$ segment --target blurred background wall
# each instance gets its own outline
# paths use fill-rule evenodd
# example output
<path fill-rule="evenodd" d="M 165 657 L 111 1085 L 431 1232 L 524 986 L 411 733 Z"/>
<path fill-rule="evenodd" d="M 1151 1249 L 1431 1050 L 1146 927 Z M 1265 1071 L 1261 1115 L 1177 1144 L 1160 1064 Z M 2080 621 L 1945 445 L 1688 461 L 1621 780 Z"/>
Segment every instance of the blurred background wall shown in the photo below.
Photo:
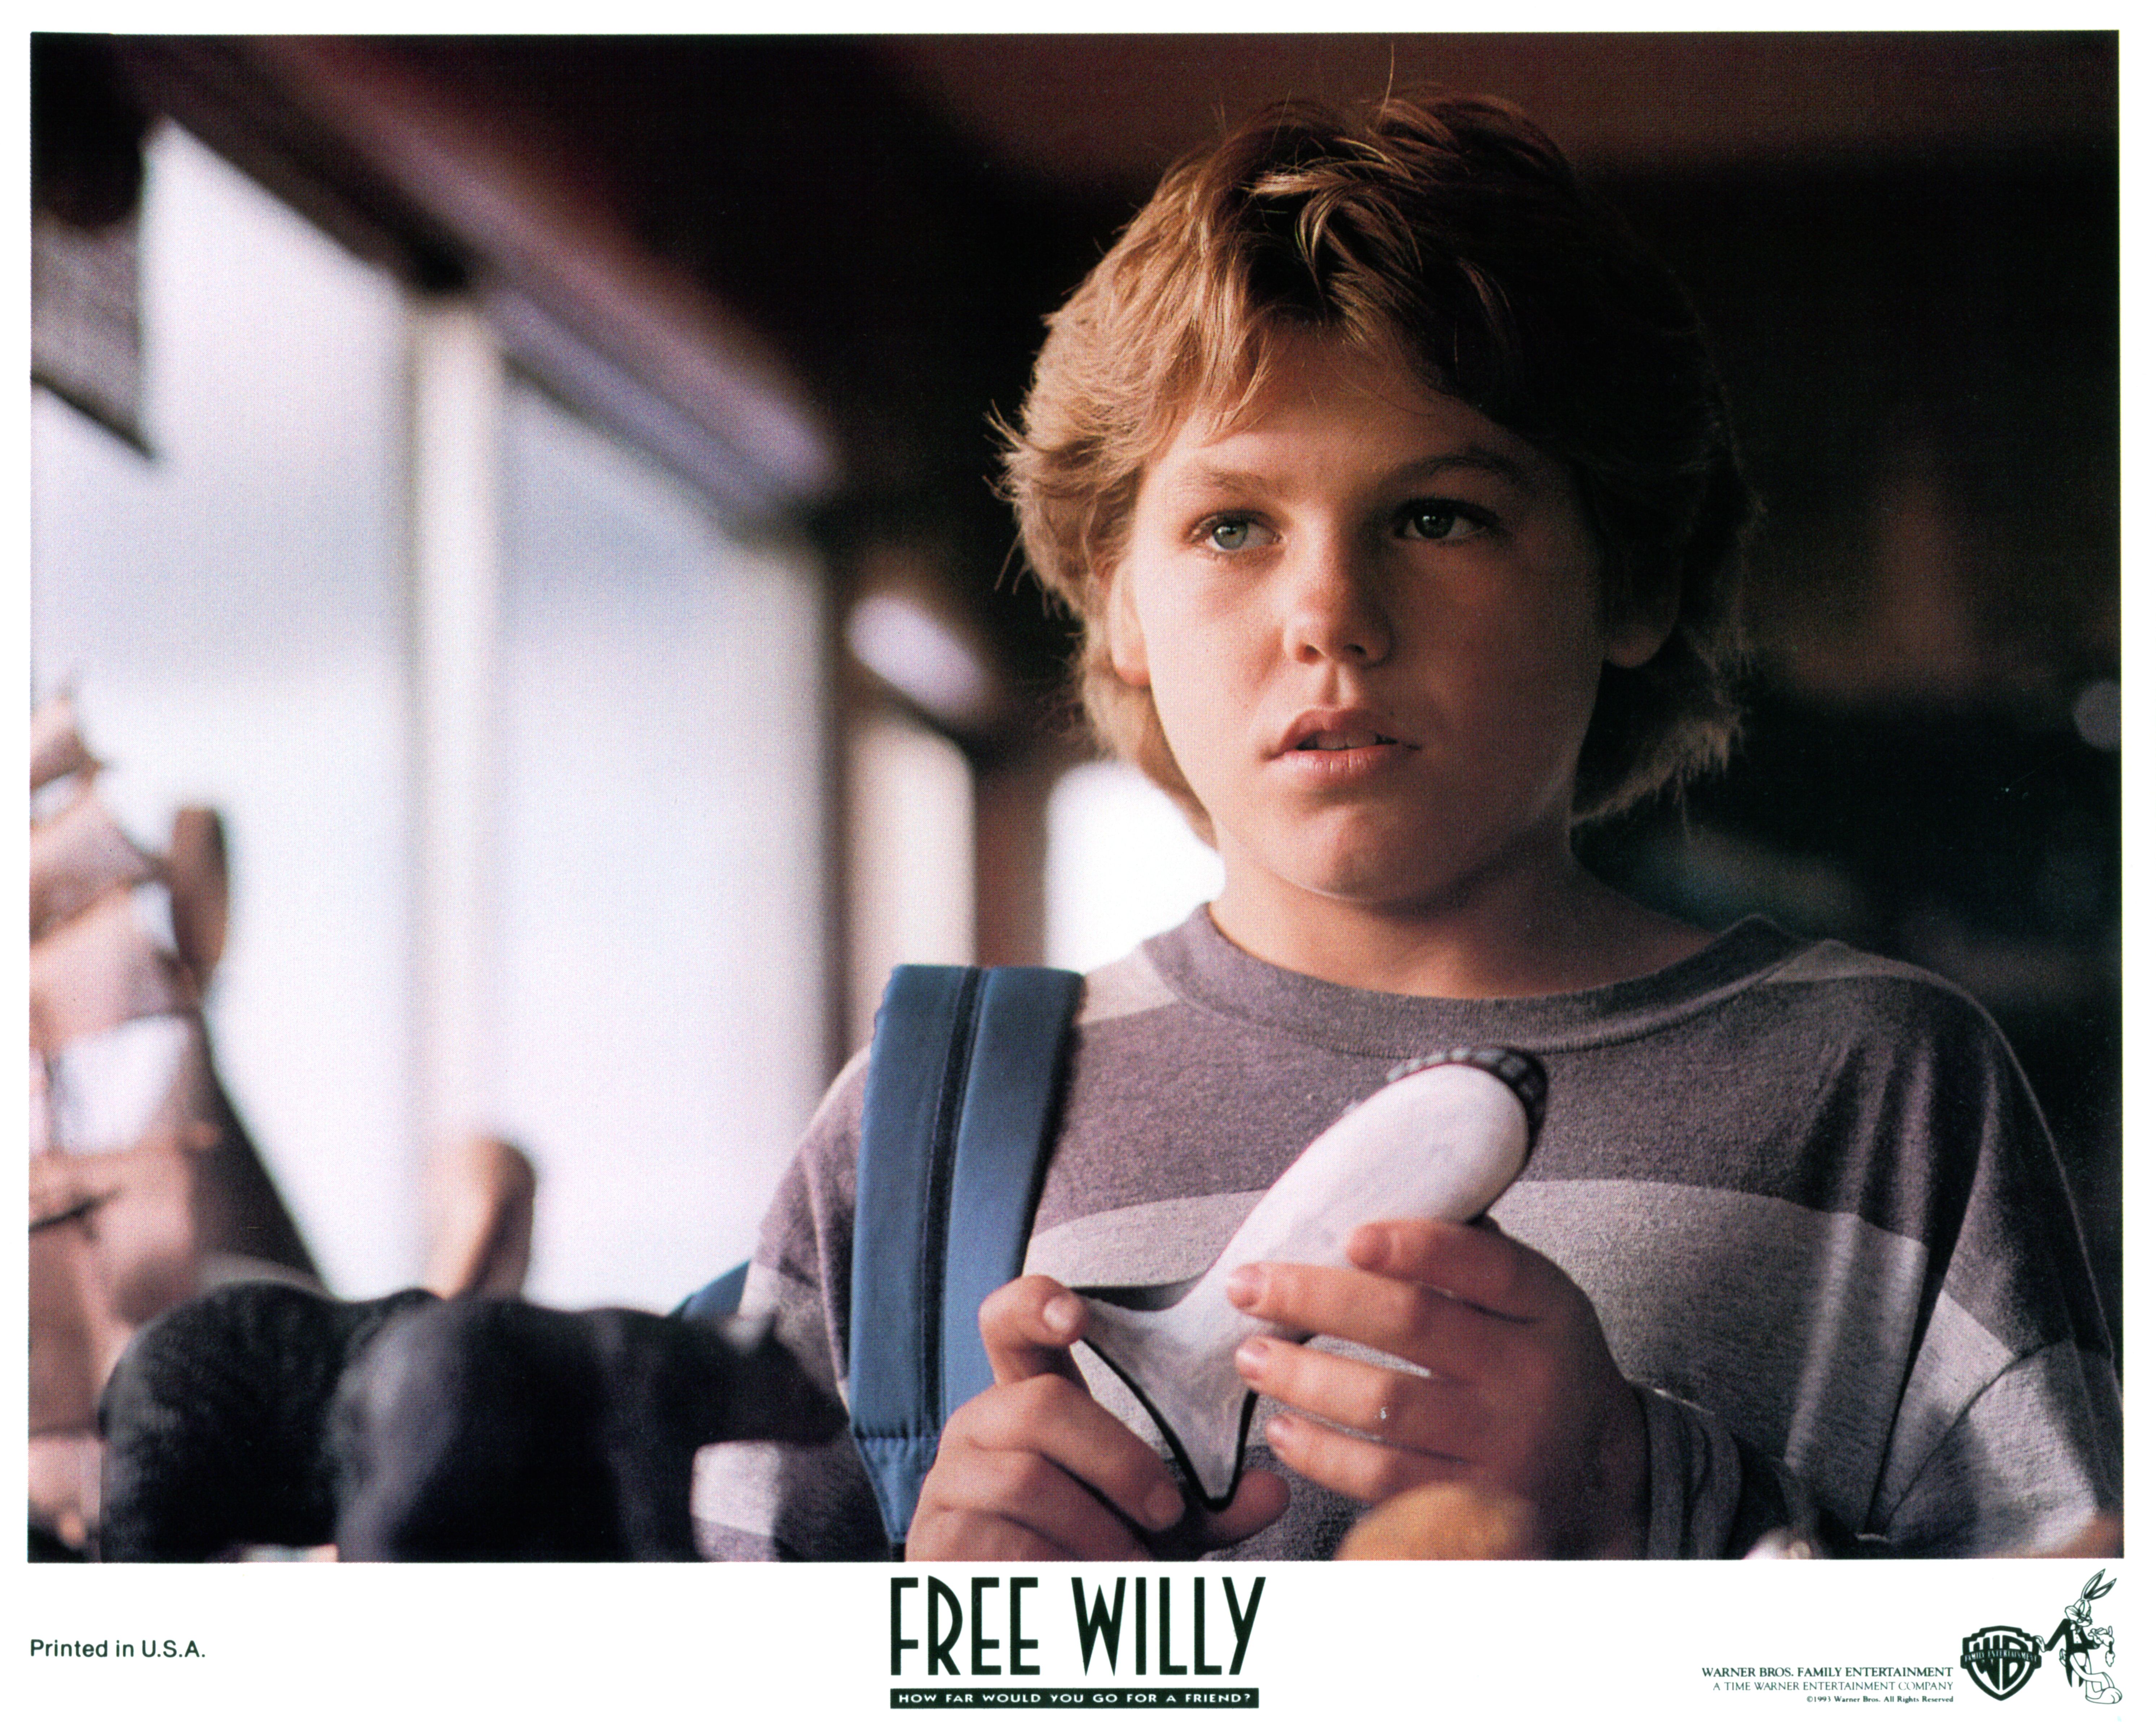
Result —
<path fill-rule="evenodd" d="M 417 1271 L 417 1175 L 431 1141 L 473 1126 L 517 1139 L 541 1169 L 534 1296 L 662 1307 L 742 1254 L 793 1139 L 896 959 L 1097 961 L 1186 912 L 1217 875 L 1158 797 L 1078 744 L 1060 697 L 1065 630 L 1020 571 L 990 480 L 989 410 L 1015 408 L 1040 326 L 1175 155 L 1264 100 L 1433 82 L 1520 101 L 1688 280 L 1718 342 L 1768 522 L 1748 602 L 1757 648 L 1747 741 L 1727 778 L 1584 839 L 1592 863 L 1641 895 L 1717 926 L 1751 911 L 1923 963 L 1967 986 L 1999 1017 L 2051 1111 L 2117 1317 L 2121 1162 L 2117 39 L 2101 34 L 617 39 L 34 39 L 33 681 L 75 690 L 115 801 L 151 835 L 181 799 L 222 805 L 234 841 L 235 924 L 212 1017 L 234 1093 L 336 1289 L 368 1295 Z"/>

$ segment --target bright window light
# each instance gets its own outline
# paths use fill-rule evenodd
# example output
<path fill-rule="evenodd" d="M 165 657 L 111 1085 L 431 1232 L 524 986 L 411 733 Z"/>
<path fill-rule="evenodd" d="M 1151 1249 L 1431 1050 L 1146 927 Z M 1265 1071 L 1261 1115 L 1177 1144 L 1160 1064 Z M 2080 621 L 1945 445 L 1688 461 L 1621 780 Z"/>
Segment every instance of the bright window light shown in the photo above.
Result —
<path fill-rule="evenodd" d="M 852 873 L 852 1039 L 865 1044 L 891 967 L 902 963 L 967 964 L 975 956 L 975 832 L 972 769 L 955 743 L 913 718 L 883 712 L 856 726 L 850 743 Z"/>
<path fill-rule="evenodd" d="M 319 1267 L 341 1295 L 368 1297 L 410 1283 L 422 1252 L 411 1104 L 408 826 L 402 419 L 405 322 L 400 292 L 174 126 L 151 142 L 141 224 L 146 427 L 157 457 L 147 461 L 40 390 L 31 401 L 34 508 L 33 629 L 38 691 L 74 684 L 89 745 L 111 763 L 99 788 L 138 840 L 162 848 L 174 806 L 197 801 L 220 810 L 230 838 L 234 887 L 230 938 L 208 1006 L 223 1076 Z"/>
<path fill-rule="evenodd" d="M 992 696 L 988 674 L 973 652 L 934 616 L 914 601 L 894 594 L 868 594 L 852 608 L 845 625 L 846 640 L 856 657 L 871 671 L 927 712 L 945 721 L 964 725 L 977 722 L 987 713 Z"/>
<path fill-rule="evenodd" d="M 1101 762 L 1078 766 L 1064 775 L 1049 800 L 1046 957 L 1055 965 L 1085 970 L 1120 957 L 1144 938 L 1180 923 L 1198 904 L 1217 897 L 1224 881 L 1219 856 L 1196 837 L 1173 803 L 1135 768 L 1119 763 Z"/>

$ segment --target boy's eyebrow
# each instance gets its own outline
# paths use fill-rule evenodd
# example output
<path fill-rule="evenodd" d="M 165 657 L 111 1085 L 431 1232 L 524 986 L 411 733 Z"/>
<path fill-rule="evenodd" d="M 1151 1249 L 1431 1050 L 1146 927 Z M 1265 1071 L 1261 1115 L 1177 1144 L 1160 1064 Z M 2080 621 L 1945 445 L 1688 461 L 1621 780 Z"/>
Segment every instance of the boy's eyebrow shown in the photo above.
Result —
<path fill-rule="evenodd" d="M 1532 489 L 1533 480 L 1528 467 L 1519 460 L 1486 444 L 1475 443 L 1408 461 L 1387 475 L 1387 483 L 1411 482 L 1462 470 L 1485 472 L 1520 489 Z M 1184 469 L 1173 486 L 1177 491 L 1261 488 L 1270 481 L 1267 474 L 1244 467 L 1199 462 Z"/>
<path fill-rule="evenodd" d="M 1530 487 L 1532 481 L 1528 468 L 1518 460 L 1488 445 L 1477 443 L 1411 462 L 1399 470 L 1394 476 L 1405 479 L 1431 477 L 1463 469 L 1488 472 L 1518 487 Z"/>

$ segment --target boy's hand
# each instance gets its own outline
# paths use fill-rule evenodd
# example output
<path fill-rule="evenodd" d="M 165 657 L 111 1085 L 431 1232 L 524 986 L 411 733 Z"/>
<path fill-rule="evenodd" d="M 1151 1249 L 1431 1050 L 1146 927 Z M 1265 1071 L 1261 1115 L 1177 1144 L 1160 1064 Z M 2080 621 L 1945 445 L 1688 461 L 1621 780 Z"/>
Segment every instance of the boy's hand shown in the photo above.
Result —
<path fill-rule="evenodd" d="M 1424 1377 L 1269 1338 L 1247 1340 L 1236 1358 L 1245 1381 L 1303 1414 L 1276 1416 L 1265 1432 L 1271 1452 L 1291 1468 L 1331 1489 L 1372 1504 L 1430 1481 L 1463 1482 L 1526 1502 L 1542 1555 L 1635 1557 L 1642 1551 L 1645 1518 L 1646 1442 L 1644 1412 L 1614 1363 L 1588 1298 L 1552 1262 L 1506 1236 L 1487 1220 L 1469 1226 L 1406 1221 L 1365 1225 L 1349 1237 L 1348 1270 L 1267 1262 L 1241 1270 L 1229 1283 L 1229 1298 L 1249 1314 L 1368 1346 L 1430 1370 Z"/>
<path fill-rule="evenodd" d="M 1086 1391 L 1069 1349 L 1085 1331 L 1086 1306 L 1056 1282 L 1037 1274 L 1013 1282 L 984 1301 L 979 1320 L 997 1384 L 959 1408 L 945 1426 L 935 1464 L 925 1481 L 905 1546 L 908 1559 L 1022 1560 L 1028 1559 L 1132 1560 L 1151 1555 L 1147 1539 L 1174 1530 L 1185 1518 L 1186 1503 L 1161 1457 Z M 1286 1506 L 1286 1486 L 1278 1476 L 1248 1475 L 1230 1506 L 1217 1516 L 1200 1514 L 1189 1530 L 1200 1548 L 1239 1540 L 1271 1522 Z"/>

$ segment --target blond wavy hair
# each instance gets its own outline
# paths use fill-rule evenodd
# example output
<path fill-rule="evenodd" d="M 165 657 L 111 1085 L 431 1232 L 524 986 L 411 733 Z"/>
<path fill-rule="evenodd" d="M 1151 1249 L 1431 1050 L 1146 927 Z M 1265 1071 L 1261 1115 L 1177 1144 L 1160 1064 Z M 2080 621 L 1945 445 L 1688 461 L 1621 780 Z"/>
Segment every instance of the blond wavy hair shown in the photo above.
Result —
<path fill-rule="evenodd" d="M 1404 352 L 1424 387 L 1459 399 L 1568 465 L 1602 553 L 1605 605 L 1612 616 L 1675 599 L 1676 625 L 1657 655 L 1637 670 L 1606 666 L 1575 779 L 1574 820 L 1608 815 L 1724 760 L 1738 722 L 1731 683 L 1741 652 L 1735 605 L 1742 554 L 1757 508 L 1738 465 L 1722 388 L 1695 311 L 1669 270 L 1579 184 L 1558 148 L 1517 110 L 1486 98 L 1392 96 L 1358 114 L 1299 102 L 1275 105 L 1173 167 L 1112 247 L 1052 317 L 1016 426 L 1002 426 L 1004 483 L 1031 568 L 1081 624 L 1077 692 L 1099 739 L 1169 791 L 1204 835 L 1210 828 L 1169 751 L 1149 691 L 1122 682 L 1109 663 L 1105 605 L 1145 468 L 1194 408 L 1235 409 L 1260 390 L 1283 336 L 1313 332 L 1370 352 Z"/>

